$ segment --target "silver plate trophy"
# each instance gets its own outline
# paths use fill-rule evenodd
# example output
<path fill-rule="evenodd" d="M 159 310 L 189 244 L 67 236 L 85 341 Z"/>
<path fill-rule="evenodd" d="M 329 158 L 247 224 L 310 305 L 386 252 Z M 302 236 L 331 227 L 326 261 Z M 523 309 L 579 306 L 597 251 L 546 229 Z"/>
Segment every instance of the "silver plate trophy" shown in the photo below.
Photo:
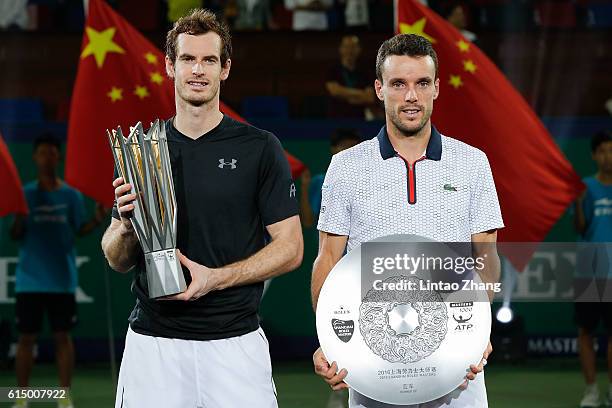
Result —
<path fill-rule="evenodd" d="M 331 271 L 321 290 L 316 311 L 316 324 L 319 341 L 328 362 L 336 361 L 339 369 L 346 368 L 348 372 L 345 382 L 354 390 L 369 398 L 386 404 L 409 405 L 433 401 L 454 391 L 464 380 L 469 364 L 479 364 L 489 340 L 491 321 L 491 311 L 486 291 L 480 290 L 463 293 L 446 293 L 442 297 L 439 292 L 426 290 L 377 292 L 369 286 L 363 291 L 362 262 L 363 245 L 344 256 Z M 399 273 L 384 279 L 386 283 L 412 282 L 416 284 L 429 278 L 421 273 L 411 274 Z M 377 239 L 371 242 L 388 242 L 392 245 L 416 241 L 413 235 L 395 235 Z M 473 280 L 480 282 L 477 274 L 473 274 Z"/>
<path fill-rule="evenodd" d="M 151 298 L 163 297 L 183 292 L 186 288 L 186 283 L 176 251 L 176 236 L 177 222 L 176 201 L 164 122 L 156 120 L 146 134 L 140 121 L 133 128 L 132 126 L 128 137 L 124 136 L 120 127 L 107 133 L 111 146 L 118 174 L 131 184 L 136 197 L 133 214 L 131 221 L 144 253 L 149 296 Z"/>

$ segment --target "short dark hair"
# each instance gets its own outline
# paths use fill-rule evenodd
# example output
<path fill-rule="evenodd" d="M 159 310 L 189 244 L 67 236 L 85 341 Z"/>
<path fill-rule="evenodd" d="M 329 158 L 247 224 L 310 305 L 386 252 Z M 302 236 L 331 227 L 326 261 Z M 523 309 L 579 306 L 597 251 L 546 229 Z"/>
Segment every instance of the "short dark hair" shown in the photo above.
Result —
<path fill-rule="evenodd" d="M 376 76 L 379 81 L 383 81 L 382 77 L 383 65 L 386 59 L 390 56 L 404 56 L 419 57 L 430 56 L 434 62 L 435 70 L 435 79 L 438 75 L 438 60 L 437 55 L 430 41 L 421 36 L 413 34 L 399 34 L 383 42 L 377 53 L 376 66 Z"/>
<path fill-rule="evenodd" d="M 609 130 L 602 130 L 594 135 L 591 139 L 591 150 L 593 154 L 601 144 L 612 141 L 612 132 Z"/>
<path fill-rule="evenodd" d="M 58 138 L 56 138 L 53 134 L 49 133 L 45 133 L 35 139 L 33 145 L 33 151 L 36 152 L 37 148 L 42 145 L 49 145 L 53 146 L 57 148 L 58 152 L 61 152 L 61 144 Z"/>
<path fill-rule="evenodd" d="M 221 44 L 220 57 L 222 67 L 226 64 L 227 60 L 231 58 L 232 51 L 231 36 L 228 25 L 218 19 L 212 11 L 203 9 L 194 9 L 189 14 L 178 19 L 174 24 L 172 29 L 167 33 L 166 42 L 166 54 L 170 60 L 174 63 L 177 57 L 177 42 L 179 34 L 199 35 L 213 32 L 219 35 L 221 39 Z"/>
<path fill-rule="evenodd" d="M 338 146 L 342 141 L 347 140 L 355 141 L 359 143 L 362 139 L 359 133 L 356 129 L 344 128 L 339 128 L 334 131 L 331 136 L 330 141 L 332 147 Z"/>

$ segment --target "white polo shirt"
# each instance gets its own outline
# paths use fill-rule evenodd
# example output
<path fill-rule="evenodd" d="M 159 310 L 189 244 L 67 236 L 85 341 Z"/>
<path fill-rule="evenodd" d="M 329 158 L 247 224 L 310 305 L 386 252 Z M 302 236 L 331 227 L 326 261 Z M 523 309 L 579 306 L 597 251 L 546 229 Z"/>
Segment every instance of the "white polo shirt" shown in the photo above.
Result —
<path fill-rule="evenodd" d="M 503 224 L 499 203 L 488 159 L 483 151 L 455 139 L 441 135 L 432 125 L 432 132 L 425 154 L 411 166 L 393 149 L 384 126 L 377 136 L 333 156 L 322 189 L 322 200 L 318 226 L 319 231 L 348 236 L 347 251 L 375 238 L 395 234 L 414 234 L 440 242 L 471 242 L 471 234 L 502 228 Z M 483 374 L 479 374 L 464 392 L 457 391 L 436 401 L 421 405 L 421 407 L 459 407 L 482 408 L 488 406 Z M 354 407 L 377 407 L 385 405 L 370 400 L 351 390 L 349 406 Z"/>
<path fill-rule="evenodd" d="M 432 125 L 432 131 L 425 155 L 410 167 L 395 151 L 388 138 L 385 127 L 381 129 L 378 136 L 339 153 L 333 156 L 322 187 L 322 199 L 318 229 L 325 232 L 348 236 L 348 252 L 362 243 L 380 237 L 393 234 L 415 234 L 440 242 L 470 242 L 472 234 L 504 227 L 493 178 L 487 157 L 481 150 L 452 138 L 443 136 Z"/>

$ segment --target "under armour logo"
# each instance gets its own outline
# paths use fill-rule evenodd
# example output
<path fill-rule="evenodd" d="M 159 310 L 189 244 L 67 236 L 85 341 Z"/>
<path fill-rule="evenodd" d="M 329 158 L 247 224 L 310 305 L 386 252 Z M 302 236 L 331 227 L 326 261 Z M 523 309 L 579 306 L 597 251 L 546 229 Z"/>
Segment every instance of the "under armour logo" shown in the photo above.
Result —
<path fill-rule="evenodd" d="M 291 197 L 295 197 L 296 195 L 296 188 L 294 183 L 292 183 L 290 187 L 289 196 Z"/>
<path fill-rule="evenodd" d="M 231 170 L 236 169 L 237 165 L 236 166 L 237 160 L 238 159 L 231 159 L 231 161 L 230 162 L 226 162 L 223 158 L 220 158 L 218 167 L 222 169 L 226 166 L 231 166 Z"/>

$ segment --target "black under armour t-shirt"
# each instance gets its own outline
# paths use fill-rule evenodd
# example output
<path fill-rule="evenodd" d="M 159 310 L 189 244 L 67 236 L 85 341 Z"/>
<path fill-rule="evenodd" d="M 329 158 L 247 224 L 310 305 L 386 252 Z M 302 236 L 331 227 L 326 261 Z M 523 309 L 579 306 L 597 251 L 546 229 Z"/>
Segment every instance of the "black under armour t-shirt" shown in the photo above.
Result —
<path fill-rule="evenodd" d="M 177 248 L 191 260 L 211 268 L 217 268 L 248 258 L 266 245 L 266 226 L 298 214 L 298 205 L 288 162 L 279 140 L 272 134 L 224 116 L 220 124 L 209 132 L 194 140 L 176 130 L 171 119 L 165 122 L 177 205 Z M 263 282 L 213 291 L 194 301 L 173 301 L 149 299 L 144 263 L 140 262 L 136 268 L 132 289 L 138 299 L 129 319 L 131 329 L 141 334 L 164 337 L 199 340 L 219 339 L 242 335 L 257 329 L 259 325 L 257 313 L 263 290 Z M 191 281 L 188 270 L 183 268 L 187 284 Z M 120 218 L 115 206 L 112 217 Z"/>

